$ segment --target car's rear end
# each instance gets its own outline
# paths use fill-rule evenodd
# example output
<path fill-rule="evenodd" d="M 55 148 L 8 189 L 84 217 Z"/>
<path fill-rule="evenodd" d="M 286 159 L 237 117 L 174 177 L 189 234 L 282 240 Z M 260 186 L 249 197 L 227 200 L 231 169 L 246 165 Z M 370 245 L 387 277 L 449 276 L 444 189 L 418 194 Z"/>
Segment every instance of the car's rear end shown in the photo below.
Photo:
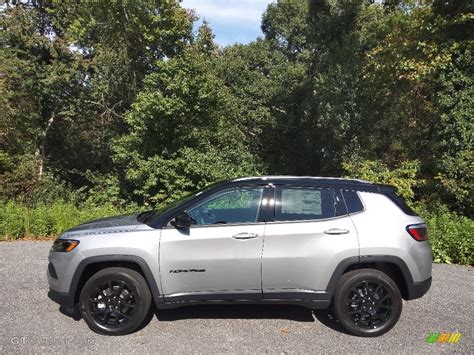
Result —
<path fill-rule="evenodd" d="M 360 191 L 358 193 L 364 205 L 364 212 L 352 215 L 351 217 L 357 229 L 359 240 L 361 261 L 366 256 L 387 256 L 386 260 L 392 260 L 403 276 L 406 284 L 405 299 L 412 299 L 420 297 L 427 292 L 431 284 L 431 275 L 433 255 L 429 241 L 427 227 L 423 220 L 409 207 L 401 197 L 396 194 L 396 189 L 386 185 L 377 185 L 377 193 Z"/>

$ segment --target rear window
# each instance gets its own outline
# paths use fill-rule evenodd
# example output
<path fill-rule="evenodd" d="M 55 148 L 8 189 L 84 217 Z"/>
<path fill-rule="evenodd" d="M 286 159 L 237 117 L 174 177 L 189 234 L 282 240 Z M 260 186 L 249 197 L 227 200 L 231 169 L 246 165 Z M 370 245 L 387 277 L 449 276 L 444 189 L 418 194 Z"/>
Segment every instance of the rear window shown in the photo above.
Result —
<path fill-rule="evenodd" d="M 277 221 L 310 220 L 331 218 L 336 216 L 336 209 L 334 193 L 333 189 L 322 189 L 306 187 L 285 187 L 277 189 L 277 200 L 278 202 L 275 209 L 275 217 Z"/>
<path fill-rule="evenodd" d="M 412 216 L 417 216 L 417 214 L 411 209 L 403 198 L 395 193 L 387 193 L 386 196 L 393 202 L 406 214 Z"/>

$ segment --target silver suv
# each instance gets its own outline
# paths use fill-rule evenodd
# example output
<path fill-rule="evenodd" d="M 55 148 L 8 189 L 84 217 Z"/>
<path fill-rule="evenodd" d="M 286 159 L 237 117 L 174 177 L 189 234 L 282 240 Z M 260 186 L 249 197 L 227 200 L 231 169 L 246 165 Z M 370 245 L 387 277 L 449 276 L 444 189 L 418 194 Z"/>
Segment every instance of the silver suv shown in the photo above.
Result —
<path fill-rule="evenodd" d="M 363 181 L 333 178 L 269 176 L 242 178 L 216 184 L 163 208 L 138 214 L 103 219 L 87 223 L 66 231 L 54 243 L 49 255 L 48 278 L 50 288 L 49 297 L 68 309 L 79 308 L 82 317 L 91 329 L 101 334 L 118 335 L 129 333 L 139 328 L 150 313 L 152 300 L 157 309 L 207 303 L 297 304 L 313 309 L 332 307 L 336 317 L 347 331 L 357 336 L 378 336 L 390 330 L 398 321 L 402 308 L 402 298 L 408 300 L 422 297 L 431 286 L 432 253 L 425 224 L 396 194 L 395 188 Z"/>

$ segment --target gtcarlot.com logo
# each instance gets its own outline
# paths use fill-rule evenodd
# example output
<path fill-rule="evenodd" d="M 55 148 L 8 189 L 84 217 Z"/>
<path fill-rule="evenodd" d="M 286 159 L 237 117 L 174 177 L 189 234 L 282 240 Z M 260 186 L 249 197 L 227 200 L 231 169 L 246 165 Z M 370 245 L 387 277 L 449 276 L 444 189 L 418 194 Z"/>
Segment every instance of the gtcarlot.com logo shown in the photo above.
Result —
<path fill-rule="evenodd" d="M 426 342 L 430 344 L 437 343 L 458 343 L 462 337 L 462 333 L 429 333 L 426 339 Z"/>
<path fill-rule="evenodd" d="M 53 337 L 55 336 L 13 336 L 10 340 L 11 344 L 19 346 L 26 346 L 24 345 L 33 346 L 38 346 L 65 345 L 70 346 L 75 344 L 79 345 L 90 344 L 94 341 L 89 338 L 69 336 Z"/>

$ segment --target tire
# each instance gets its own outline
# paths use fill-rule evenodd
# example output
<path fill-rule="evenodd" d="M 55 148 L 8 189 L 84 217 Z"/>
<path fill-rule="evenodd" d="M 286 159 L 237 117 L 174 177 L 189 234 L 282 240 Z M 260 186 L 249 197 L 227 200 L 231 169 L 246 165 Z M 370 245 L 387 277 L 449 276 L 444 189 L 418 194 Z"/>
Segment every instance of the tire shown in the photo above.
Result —
<path fill-rule="evenodd" d="M 364 337 L 373 337 L 382 335 L 392 329 L 399 319 L 402 309 L 402 300 L 400 292 L 395 282 L 387 275 L 380 271 L 372 269 L 358 269 L 342 275 L 338 283 L 333 302 L 333 310 L 337 318 L 346 331 L 354 335 Z"/>
<path fill-rule="evenodd" d="M 79 300 L 79 306 L 81 315 L 89 327 L 94 331 L 100 334 L 107 335 L 122 335 L 130 333 L 138 329 L 143 323 L 150 311 L 151 301 L 151 294 L 148 286 L 145 280 L 141 274 L 133 270 L 127 268 L 111 267 L 102 270 L 91 276 L 82 289 Z"/>

